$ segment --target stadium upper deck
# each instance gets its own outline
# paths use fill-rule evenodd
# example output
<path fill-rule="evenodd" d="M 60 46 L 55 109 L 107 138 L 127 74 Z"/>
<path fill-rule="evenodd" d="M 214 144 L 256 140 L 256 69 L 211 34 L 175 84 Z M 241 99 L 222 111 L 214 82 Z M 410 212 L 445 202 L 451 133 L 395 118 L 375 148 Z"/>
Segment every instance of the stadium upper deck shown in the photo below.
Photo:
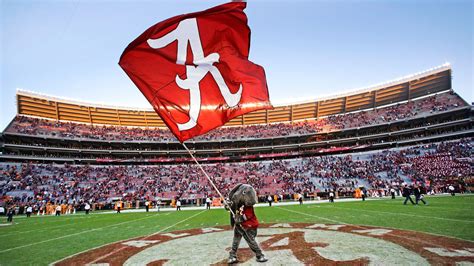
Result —
<path fill-rule="evenodd" d="M 472 128 L 474 109 L 451 89 L 451 68 L 446 65 L 385 85 L 363 91 L 318 101 L 285 106 L 291 111 L 287 117 L 292 119 L 279 122 L 266 123 L 274 110 L 265 111 L 265 120 L 253 120 L 252 124 L 220 128 L 198 137 L 188 144 L 194 151 L 200 161 L 236 161 L 259 160 L 274 158 L 297 158 L 303 156 L 353 152 L 365 150 L 372 150 L 472 137 L 474 133 Z M 142 127 L 120 124 L 125 121 L 133 121 L 147 124 L 148 118 L 127 120 L 120 115 L 125 109 L 114 109 L 30 95 L 18 92 L 18 113 L 0 138 L 0 161 L 47 161 L 89 163 L 178 163 L 191 161 L 187 153 L 167 129 L 152 126 Z M 325 101 L 336 102 L 343 98 L 344 110 L 330 113 L 321 111 Z M 296 111 L 303 105 L 310 109 L 311 103 L 315 107 L 313 115 L 301 120 Z M 372 99 L 371 105 L 359 104 L 356 111 L 353 98 L 364 93 L 373 97 L 361 98 L 359 103 Z M 97 120 L 98 110 L 114 110 L 115 115 L 101 118 Z M 73 119 L 85 117 L 73 108 L 88 109 L 88 122 Z M 51 111 L 44 112 L 44 106 L 54 106 L 54 118 Z M 241 123 L 251 123 L 245 114 Z"/>
<path fill-rule="evenodd" d="M 393 81 L 370 87 L 365 89 L 331 97 L 322 98 L 317 101 L 311 101 L 277 106 L 272 110 L 263 110 L 240 116 L 228 122 L 226 126 L 265 124 L 281 122 L 291 122 L 308 119 L 313 119 L 321 117 L 368 109 L 405 101 L 439 92 L 451 90 L 451 68 L 448 63 L 440 66 Z M 18 114 L 35 116 L 41 118 L 86 123 L 93 125 L 105 125 L 151 127 L 165 127 L 164 123 L 151 108 L 145 109 L 117 107 L 87 103 L 57 98 L 19 90 L 17 94 L 17 100 Z"/>

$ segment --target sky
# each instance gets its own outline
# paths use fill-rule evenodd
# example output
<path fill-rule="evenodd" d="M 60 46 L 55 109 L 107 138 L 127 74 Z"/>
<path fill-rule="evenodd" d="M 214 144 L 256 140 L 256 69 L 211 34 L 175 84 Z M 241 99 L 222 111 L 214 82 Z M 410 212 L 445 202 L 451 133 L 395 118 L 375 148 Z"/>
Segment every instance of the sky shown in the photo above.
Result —
<path fill-rule="evenodd" d="M 381 1 L 365 0 L 306 1 L 302 0 L 249 0 L 246 11 L 252 33 L 249 59 L 265 68 L 271 101 L 277 103 L 316 98 L 358 89 L 401 77 L 449 62 L 453 70 L 453 89 L 470 103 L 474 101 L 474 46 L 473 42 L 474 12 L 474 1 L 400 0 Z M 16 113 L 15 93 L 18 88 L 58 97 L 103 104 L 146 108 L 151 106 L 117 64 L 120 56 L 127 45 L 145 30 L 156 23 L 176 15 L 203 10 L 226 2 L 224 1 L 183 0 L 166 1 L 136 0 L 71 0 L 0 0 L 0 130 L 6 127 Z"/>

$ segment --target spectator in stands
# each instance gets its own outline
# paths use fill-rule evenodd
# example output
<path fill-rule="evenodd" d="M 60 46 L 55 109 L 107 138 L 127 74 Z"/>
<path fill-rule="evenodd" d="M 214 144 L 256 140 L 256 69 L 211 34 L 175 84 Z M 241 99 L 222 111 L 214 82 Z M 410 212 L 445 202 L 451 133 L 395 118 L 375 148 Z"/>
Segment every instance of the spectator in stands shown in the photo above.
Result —
<path fill-rule="evenodd" d="M 443 111 L 455 109 L 466 104 L 460 97 L 453 93 L 442 93 L 430 97 L 386 107 L 353 113 L 349 113 L 309 120 L 290 123 L 279 123 L 263 125 L 253 125 L 234 127 L 222 127 L 193 139 L 200 141 L 219 140 L 254 139 L 288 136 L 305 135 L 344 129 L 391 122 Z M 77 139 L 134 141 L 175 141 L 175 138 L 168 129 L 154 128 L 146 128 L 111 126 L 101 126 L 69 122 L 63 122 L 52 120 L 40 119 L 24 116 L 17 116 L 7 131 L 31 135 L 44 135 L 54 137 Z"/>
<path fill-rule="evenodd" d="M 467 187 L 472 175 L 472 167 L 470 161 L 473 152 L 472 137 L 455 141 L 435 143 L 389 150 L 368 152 L 362 155 L 344 155 L 309 157 L 286 160 L 278 160 L 251 162 L 203 164 L 209 174 L 216 177 L 216 185 L 223 193 L 238 183 L 248 183 L 255 187 L 265 202 L 268 195 L 284 194 L 287 199 L 298 193 L 317 193 L 326 189 L 336 191 L 341 194 L 352 194 L 355 188 L 364 186 L 378 195 L 387 194 L 391 188 L 400 189 L 403 182 L 430 184 L 430 189 L 438 193 L 449 192 L 448 185 Z M 148 198 L 160 198 L 205 199 L 209 186 L 206 180 L 201 178 L 198 168 L 192 164 L 158 165 L 87 165 L 20 163 L 0 163 L 0 197 L 9 197 L 10 204 L 35 206 L 39 214 L 53 214 L 49 202 L 63 202 L 73 204 L 89 199 L 104 205 L 112 206 L 113 199 L 120 197 L 127 203 Z"/>

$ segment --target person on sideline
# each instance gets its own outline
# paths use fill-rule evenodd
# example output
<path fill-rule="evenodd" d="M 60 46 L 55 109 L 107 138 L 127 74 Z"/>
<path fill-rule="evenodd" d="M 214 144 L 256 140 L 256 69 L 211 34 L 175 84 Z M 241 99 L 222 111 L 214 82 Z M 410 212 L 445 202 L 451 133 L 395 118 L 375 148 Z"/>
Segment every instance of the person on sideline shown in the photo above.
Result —
<path fill-rule="evenodd" d="M 147 199 L 145 202 L 145 206 L 146 212 L 149 212 L 149 209 L 150 203 Z"/>
<path fill-rule="evenodd" d="M 206 209 L 209 210 L 211 209 L 211 199 L 208 197 L 206 197 Z"/>
<path fill-rule="evenodd" d="M 116 208 L 117 208 L 116 213 L 121 213 L 122 202 L 120 200 L 118 203 L 117 201 L 117 205 Z"/>
<path fill-rule="evenodd" d="M 410 195 L 411 195 L 411 191 L 409 187 L 405 183 L 405 186 L 403 188 L 402 196 L 405 197 L 405 200 L 403 204 L 406 205 L 408 200 L 413 204 L 411 205 L 415 205 L 415 203 L 412 199 Z"/>
<path fill-rule="evenodd" d="M 179 199 L 177 199 L 176 204 L 177 211 L 181 211 L 181 200 Z"/>
<path fill-rule="evenodd" d="M 61 212 L 61 205 L 58 204 L 55 208 L 55 216 L 60 216 Z"/>
<path fill-rule="evenodd" d="M 85 214 L 88 215 L 90 210 L 90 206 L 89 203 L 86 202 L 84 207 L 85 211 Z"/>
<path fill-rule="evenodd" d="M 156 207 L 158 213 L 160 210 L 160 209 L 162 202 L 160 198 L 158 198 L 156 202 Z"/>
<path fill-rule="evenodd" d="M 269 204 L 270 208 L 272 205 L 273 199 L 270 194 L 269 196 L 268 194 L 267 200 Z"/>
<path fill-rule="evenodd" d="M 28 218 L 31 217 L 32 211 L 33 213 L 33 208 L 31 206 L 27 206 L 26 209 L 26 214 Z"/>
<path fill-rule="evenodd" d="M 428 205 L 428 204 L 423 198 L 424 191 L 423 190 L 420 186 L 416 185 L 415 184 L 413 191 L 413 192 L 415 196 L 415 203 L 417 206 L 419 201 L 420 201 L 424 203 L 424 205 Z"/>
<path fill-rule="evenodd" d="M 7 222 L 13 223 L 14 207 L 12 207 L 8 209 L 7 214 Z"/>
<path fill-rule="evenodd" d="M 455 196 L 455 189 L 453 185 L 449 185 L 448 189 L 449 189 L 450 194 L 453 196 Z"/>

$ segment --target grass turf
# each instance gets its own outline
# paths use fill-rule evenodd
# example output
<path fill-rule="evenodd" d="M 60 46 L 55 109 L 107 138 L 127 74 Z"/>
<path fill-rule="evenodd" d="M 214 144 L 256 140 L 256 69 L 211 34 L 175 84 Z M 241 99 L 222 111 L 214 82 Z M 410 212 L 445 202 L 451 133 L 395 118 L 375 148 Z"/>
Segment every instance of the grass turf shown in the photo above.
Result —
<path fill-rule="evenodd" d="M 13 226 L 0 226 L 0 265 L 45 265 L 76 253 L 116 241 L 163 232 L 228 224 L 229 220 L 228 214 L 222 208 L 208 211 L 199 210 L 193 211 L 108 214 L 92 214 L 87 216 L 81 213 L 75 215 L 56 217 L 51 216 L 26 218 L 15 217 Z M 402 205 L 402 198 L 365 201 L 328 203 L 264 207 L 256 208 L 256 213 L 261 223 L 285 223 L 289 222 L 322 223 L 332 224 L 343 223 L 387 227 L 418 231 L 474 241 L 474 196 L 444 196 L 440 197 L 427 197 L 428 206 Z M 2 218 L 4 223 L 7 218 Z"/>

